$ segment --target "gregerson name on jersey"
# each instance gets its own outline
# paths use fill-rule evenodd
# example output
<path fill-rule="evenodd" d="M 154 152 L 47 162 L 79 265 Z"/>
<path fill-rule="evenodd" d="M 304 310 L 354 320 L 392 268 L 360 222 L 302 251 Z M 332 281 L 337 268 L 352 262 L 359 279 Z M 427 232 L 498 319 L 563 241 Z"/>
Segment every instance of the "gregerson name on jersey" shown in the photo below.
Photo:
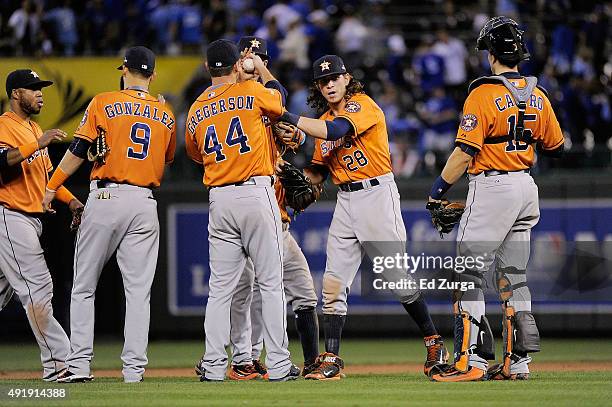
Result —
<path fill-rule="evenodd" d="M 254 96 L 245 96 L 229 97 L 225 99 L 220 99 L 207 104 L 196 110 L 193 113 L 189 118 L 188 123 L 188 129 L 191 134 L 193 134 L 198 123 L 215 115 L 229 111 L 240 110 L 253 110 Z"/>

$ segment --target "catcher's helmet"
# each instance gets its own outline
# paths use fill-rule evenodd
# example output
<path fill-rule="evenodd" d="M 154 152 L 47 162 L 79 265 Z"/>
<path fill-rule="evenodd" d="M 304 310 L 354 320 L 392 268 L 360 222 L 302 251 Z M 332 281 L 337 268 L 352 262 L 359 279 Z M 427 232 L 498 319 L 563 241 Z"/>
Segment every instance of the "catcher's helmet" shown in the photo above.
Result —
<path fill-rule="evenodd" d="M 498 16 L 489 20 L 481 30 L 477 42 L 476 50 L 487 50 L 505 65 L 512 66 L 516 65 L 521 61 L 529 59 L 530 55 L 523 40 L 523 35 L 524 31 L 518 29 L 518 24 L 513 20 L 504 16 Z"/>

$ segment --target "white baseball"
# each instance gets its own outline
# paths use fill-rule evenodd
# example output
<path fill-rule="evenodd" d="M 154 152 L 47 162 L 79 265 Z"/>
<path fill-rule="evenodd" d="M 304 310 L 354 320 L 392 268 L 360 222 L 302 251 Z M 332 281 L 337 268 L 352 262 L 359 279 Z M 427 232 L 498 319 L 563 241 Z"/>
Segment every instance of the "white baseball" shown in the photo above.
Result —
<path fill-rule="evenodd" d="M 243 70 L 247 73 L 253 73 L 255 69 L 254 64 L 254 62 L 252 58 L 247 58 L 243 60 L 242 64 Z"/>

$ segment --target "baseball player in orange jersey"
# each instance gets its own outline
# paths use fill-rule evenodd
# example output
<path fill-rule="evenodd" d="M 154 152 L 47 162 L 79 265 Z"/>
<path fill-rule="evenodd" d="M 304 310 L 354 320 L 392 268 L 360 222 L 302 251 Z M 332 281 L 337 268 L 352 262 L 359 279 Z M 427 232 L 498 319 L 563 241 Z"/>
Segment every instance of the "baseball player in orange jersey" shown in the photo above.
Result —
<path fill-rule="evenodd" d="M 67 359 L 68 371 L 59 378 L 60 382 L 88 381 L 92 379 L 90 364 L 93 355 L 95 291 L 100 274 L 106 262 L 117 250 L 117 261 L 122 275 L 126 298 L 125 339 L 122 355 L 124 382 L 129 383 L 142 381 L 147 359 L 147 350 L 150 313 L 150 293 L 156 267 L 159 243 L 159 226 L 156 203 L 151 189 L 160 186 L 165 164 L 172 162 L 176 145 L 174 116 L 169 108 L 147 93 L 155 74 L 155 55 L 147 48 L 139 46 L 127 49 L 121 69 L 126 90 L 101 93 L 92 100 L 75 134 L 74 140 L 48 185 L 43 206 L 54 196 L 56 190 L 83 162 L 88 149 L 98 136 L 98 127 L 105 129 L 108 152 L 104 162 L 96 161 L 91 173 L 90 192 L 77 236 L 71 304 L 71 353 Z"/>
<path fill-rule="evenodd" d="M 52 165 L 48 155 L 47 147 L 52 141 L 65 139 L 66 133 L 61 130 L 54 129 L 43 132 L 38 124 L 31 120 L 31 116 L 39 113 L 43 106 L 42 88 L 51 85 L 51 81 L 42 81 L 36 72 L 29 69 L 20 69 L 10 73 L 6 80 L 6 89 L 11 109 L 0 116 L 0 236 L 0 310 L 6 305 L 15 291 L 24 308 L 31 327 L 40 348 L 43 368 L 43 381 L 54 381 L 63 369 L 70 349 L 67 335 L 52 314 L 53 283 L 45 261 L 39 239 L 42 232 L 41 216 L 44 212 L 41 202 Z M 65 188 L 60 188 L 56 199 L 68 204 L 73 212 L 84 206 Z"/>
<path fill-rule="evenodd" d="M 242 71 L 242 60 L 235 44 L 227 40 L 216 40 L 207 48 L 207 66 L 212 78 L 212 86 L 205 90 L 191 106 L 186 123 L 186 148 L 189 156 L 195 161 L 204 165 L 204 183 L 209 189 L 209 245 L 210 267 L 209 294 L 204 325 L 206 340 L 205 353 L 196 369 L 202 381 L 219 381 L 225 378 L 228 356 L 225 349 L 230 339 L 230 316 L 231 300 L 243 271 L 248 257 L 252 260 L 262 299 L 262 312 L 265 345 L 267 350 L 266 363 L 271 381 L 295 380 L 300 374 L 299 368 L 291 363 L 286 332 L 286 307 L 282 278 L 283 249 L 281 219 L 278 205 L 274 197 L 273 182 L 274 167 L 271 155 L 272 140 L 266 131 L 262 116 L 274 119 L 282 114 L 284 98 L 278 90 L 267 88 L 252 79 L 237 84 L 238 73 Z M 263 83 L 275 80 L 257 55 L 250 52 L 244 56 L 252 59 Z"/>
<path fill-rule="evenodd" d="M 339 186 L 338 199 L 329 231 L 326 268 L 323 281 L 323 309 L 326 352 L 318 357 L 319 366 L 311 373 L 306 375 L 306 379 L 329 380 L 340 380 L 343 363 L 339 356 L 340 340 L 346 316 L 348 292 L 360 265 L 364 252 L 370 257 L 381 254 L 393 257 L 406 251 L 406 233 L 401 213 L 399 193 L 393 176 L 384 114 L 374 101 L 363 92 L 362 85 L 348 73 L 341 58 L 334 55 L 327 55 L 314 62 L 313 67 L 315 83 L 309 99 L 311 106 L 325 112 L 319 120 L 302 117 L 286 112 L 281 119 L 295 125 L 309 135 L 317 138 L 311 165 L 304 170 L 313 183 L 321 183 L 330 172 L 333 182 Z M 427 359 L 423 370 L 426 376 L 436 371 L 447 361 L 448 353 L 430 317 L 426 303 L 418 290 L 414 289 L 392 290 L 422 331 L 427 349 Z M 408 277 L 404 269 L 387 269 L 382 275 L 389 281 L 397 281 Z M 376 216 L 370 216 L 372 209 L 376 207 Z"/>
<path fill-rule="evenodd" d="M 306 258 L 289 230 L 291 219 L 285 206 L 285 192 L 278 178 L 274 185 L 276 199 L 279 206 L 282 220 L 283 258 L 283 282 L 287 301 L 291 306 L 295 314 L 295 323 L 302 346 L 304 361 L 303 374 L 309 373 L 309 366 L 313 366 L 319 351 L 318 345 L 319 339 L 318 317 L 316 312 L 317 298 L 312 277 Z M 261 294 L 257 283 L 254 279 L 253 262 L 249 259 L 232 300 L 231 315 L 231 323 L 232 365 L 229 378 L 235 380 L 250 380 L 268 376 L 265 366 L 259 359 L 263 350 L 263 330 L 261 306 Z M 269 60 L 266 41 L 261 38 L 248 36 L 241 38 L 238 44 L 239 50 L 249 49 L 261 57 L 266 67 Z M 276 142 L 270 143 L 272 149 L 271 156 L 275 163 L 281 157 Z M 255 72 L 251 74 L 241 74 L 239 80 L 259 80 L 259 74 Z M 274 139 L 271 123 L 268 118 L 264 118 L 269 139 Z M 277 81 L 268 81 L 265 87 L 273 87 L 286 92 Z M 306 136 L 295 127 L 287 132 L 298 131 L 302 142 Z"/>
<path fill-rule="evenodd" d="M 485 23 L 477 42 L 477 50 L 488 50 L 488 59 L 494 76 L 479 78 L 470 85 L 454 150 L 430 193 L 428 209 L 439 205 L 443 195 L 467 169 L 469 180 L 467 207 L 460 222 L 457 238 L 457 255 L 462 256 L 481 256 L 486 260 L 483 268 L 456 274 L 457 281 L 473 283 L 476 288 L 454 293 L 455 335 L 454 364 L 451 369 L 433 376 L 435 381 L 513 380 L 529 378 L 529 353 L 539 351 L 539 335 L 531 309 L 531 297 L 526 282 L 526 268 L 529 257 L 530 230 L 539 221 L 538 189 L 528 171 L 534 162 L 534 148 L 545 155 L 560 156 L 563 150 L 564 138 L 545 90 L 536 86 L 537 78 L 520 76 L 517 65 L 529 56 L 516 22 L 506 17 L 496 17 Z M 503 310 L 504 355 L 502 364 L 493 366 L 487 374 L 488 359 L 494 359 L 494 341 L 485 313 L 485 303 L 482 289 L 483 275 L 496 259 L 495 279 Z"/>

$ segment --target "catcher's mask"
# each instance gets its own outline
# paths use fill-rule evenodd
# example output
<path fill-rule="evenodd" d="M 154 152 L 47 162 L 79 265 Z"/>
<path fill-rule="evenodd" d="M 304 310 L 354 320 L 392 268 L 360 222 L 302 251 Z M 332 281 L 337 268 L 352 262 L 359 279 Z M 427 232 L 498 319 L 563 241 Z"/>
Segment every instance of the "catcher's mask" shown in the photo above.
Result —
<path fill-rule="evenodd" d="M 501 62 L 505 65 L 510 66 L 514 66 L 524 60 L 528 60 L 530 56 L 523 38 L 524 31 L 519 30 L 517 22 L 505 16 L 498 16 L 489 20 L 481 30 L 477 42 L 476 49 L 480 51 L 487 50 Z"/>

